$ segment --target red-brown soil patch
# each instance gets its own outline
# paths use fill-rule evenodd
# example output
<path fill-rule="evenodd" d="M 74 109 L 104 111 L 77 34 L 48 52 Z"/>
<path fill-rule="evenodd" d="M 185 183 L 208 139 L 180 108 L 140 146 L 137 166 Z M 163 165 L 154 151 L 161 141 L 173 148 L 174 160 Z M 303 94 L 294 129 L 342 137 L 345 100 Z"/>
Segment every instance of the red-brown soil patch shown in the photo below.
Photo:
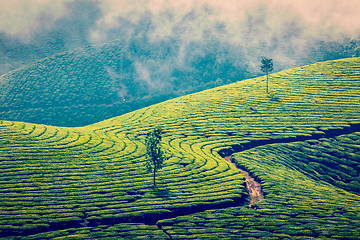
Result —
<path fill-rule="evenodd" d="M 246 187 L 249 193 L 249 199 L 248 197 L 249 205 L 250 206 L 254 203 L 259 201 L 263 199 L 263 195 L 261 189 L 260 183 L 256 181 L 253 177 L 250 176 L 248 172 L 247 172 L 243 169 L 239 168 L 230 160 L 231 158 L 232 157 L 228 156 L 224 158 L 224 159 L 238 169 L 245 177 L 245 179 Z"/>

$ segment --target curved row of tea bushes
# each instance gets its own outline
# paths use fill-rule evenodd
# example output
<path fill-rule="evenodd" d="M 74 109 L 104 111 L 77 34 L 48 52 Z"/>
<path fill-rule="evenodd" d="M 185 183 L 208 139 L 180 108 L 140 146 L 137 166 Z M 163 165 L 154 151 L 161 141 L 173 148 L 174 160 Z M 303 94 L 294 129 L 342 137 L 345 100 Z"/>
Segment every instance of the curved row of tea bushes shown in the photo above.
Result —
<path fill-rule="evenodd" d="M 66 230 L 75 226 L 86 226 L 109 225 L 125 222 L 155 224 L 157 220 L 208 210 L 240 205 L 246 196 L 243 175 L 220 157 L 219 153 L 233 146 L 239 149 L 274 142 L 283 142 L 322 137 L 329 133 L 335 134 L 356 129 L 360 122 L 360 103 L 359 58 L 315 64 L 270 75 L 270 95 L 265 94 L 265 77 L 252 79 L 171 100 L 88 126 L 77 128 L 65 128 L 17 122 L 1 121 L 0 128 L 0 229 L 3 235 L 26 235 L 50 231 Z M 164 128 L 163 147 L 170 158 L 163 169 L 157 173 L 157 183 L 159 190 L 155 191 L 152 186 L 152 174 L 144 172 L 145 148 L 144 143 L 146 135 L 155 125 Z M 275 172 L 277 165 L 271 162 L 267 165 L 259 162 L 257 172 L 250 168 L 254 163 L 249 160 L 248 164 L 242 163 L 261 180 L 266 194 L 266 188 L 275 186 L 273 178 L 265 179 L 264 172 Z M 334 187 L 326 185 L 316 186 L 318 179 L 306 176 L 312 173 L 303 171 L 299 181 L 305 176 L 307 186 L 319 187 L 320 196 Z M 282 176 L 291 177 L 292 172 L 299 173 L 295 165 L 281 170 Z M 339 206 L 340 199 L 328 197 L 324 200 L 328 205 Z M 286 189 L 295 189 L 298 185 L 297 178 L 286 182 Z M 282 197 L 293 196 L 277 188 L 273 193 Z M 257 157 L 263 161 L 270 158 L 265 152 Z M 313 193 L 306 201 L 308 206 L 317 195 Z M 354 201 L 351 194 L 345 192 L 347 201 Z M 162 226 L 170 226 L 168 234 L 173 235 L 171 224 L 165 225 L 166 220 Z M 352 209 L 346 206 L 344 213 L 352 214 Z M 256 211 L 252 209 L 239 208 L 241 212 Z M 264 200 L 272 199 L 269 192 Z M 297 212 L 297 204 L 290 206 Z M 243 230 L 251 233 L 251 228 Z M 264 210 L 260 215 L 267 214 Z"/>
<path fill-rule="evenodd" d="M 320 174 L 316 171 L 322 168 L 313 169 L 310 173 L 301 162 L 306 161 L 320 162 L 326 166 L 323 155 L 331 151 L 332 155 L 326 155 L 333 159 L 333 153 L 351 156 L 352 161 L 347 158 L 338 158 L 338 165 L 327 168 L 334 171 L 338 167 L 342 169 L 353 169 L 353 175 L 359 176 L 359 169 L 356 169 L 360 162 L 355 156 L 360 157 L 359 146 L 360 132 L 339 136 L 335 138 L 328 138 L 283 144 L 272 144 L 251 149 L 234 155 L 232 159 L 236 164 L 247 169 L 262 180 L 262 186 L 267 198 L 249 208 L 245 207 L 236 207 L 214 210 L 209 210 L 191 215 L 183 216 L 159 221 L 158 225 L 165 232 L 159 231 L 156 227 L 145 226 L 141 227 L 141 231 L 136 230 L 137 235 L 133 232 L 128 230 L 128 224 L 120 224 L 113 227 L 90 227 L 57 231 L 33 235 L 18 239 L 38 239 L 45 236 L 51 240 L 61 236 L 65 239 L 73 239 L 80 236 L 84 238 L 127 237 L 132 240 L 142 236 L 150 236 L 156 239 L 166 239 L 169 235 L 174 239 L 201 239 L 205 238 L 250 239 L 254 238 L 275 239 L 283 238 L 298 239 L 356 239 L 360 237 L 358 230 L 360 226 L 359 202 L 360 198 L 359 193 L 355 195 L 328 184 L 318 178 L 326 177 L 329 173 Z M 344 182 L 341 186 L 351 187 L 352 181 Z M 133 229 L 138 225 L 132 224 Z M 310 152 L 314 154 L 305 154 Z"/>
<path fill-rule="evenodd" d="M 4 120 L 22 121 L 62 126 L 82 126 L 120 115 L 135 109 L 153 104 L 161 101 L 162 96 L 149 99 L 143 98 L 144 93 L 139 90 L 143 88 L 138 81 L 133 80 L 135 72 L 131 55 L 126 48 L 120 48 L 118 40 L 96 46 L 89 46 L 53 55 L 22 67 L 0 76 L 0 118 Z M 123 87 L 129 96 L 120 97 Z M 131 83 L 132 88 L 128 88 Z"/>
<path fill-rule="evenodd" d="M 331 239 L 360 239 L 360 215 L 360 193 L 358 189 L 360 154 L 359 148 L 360 138 L 360 132 L 344 135 L 334 138 L 323 138 L 319 140 L 313 140 L 283 144 L 277 143 L 254 148 L 243 152 L 234 154 L 232 159 L 240 168 L 245 168 L 261 180 L 262 188 L 265 195 L 265 199 L 253 205 L 252 208 L 238 207 L 207 211 L 200 213 L 159 221 L 158 225 L 167 233 L 175 239 L 197 239 L 210 238 L 245 239 L 259 238 L 264 239 Z M 333 175 L 338 178 L 345 177 L 340 180 L 331 179 Z M 317 163 L 315 168 L 312 163 Z"/>
<path fill-rule="evenodd" d="M 155 226 L 151 226 L 142 224 L 134 223 L 122 223 L 110 226 L 106 225 L 102 225 L 95 227 L 87 227 L 71 228 L 64 230 L 60 230 L 54 231 L 35 234 L 22 237 L 18 236 L 13 237 L 10 239 L 19 240 L 49 239 L 56 240 L 62 239 L 64 240 L 91 239 L 145 239 L 152 239 L 156 240 L 169 239 L 171 238 Z"/>
<path fill-rule="evenodd" d="M 246 60 L 230 53 L 228 47 L 219 47 L 217 43 L 206 41 L 207 48 L 199 43 L 189 46 L 189 53 L 185 53 L 183 64 L 173 64 L 179 54 L 183 54 L 181 46 L 181 39 L 166 40 L 165 42 L 155 44 L 145 51 L 138 51 L 145 46 L 139 43 L 133 45 L 132 40 L 124 42 L 120 39 L 59 53 L 24 66 L 0 76 L 0 120 L 21 121 L 42 124 L 72 127 L 83 126 L 97 122 L 176 97 L 245 79 L 248 76 L 253 75 L 246 66 L 238 63 Z M 199 47 L 203 48 L 203 52 L 193 54 Z M 219 58 L 228 60 L 218 62 Z M 169 46 L 164 48 L 163 44 Z"/>
<path fill-rule="evenodd" d="M 312 177 L 316 180 L 321 181 L 325 181 L 332 185 L 341 188 L 359 195 L 360 191 L 360 138 L 359 133 L 352 133 L 354 134 L 344 135 L 333 138 L 321 138 L 318 140 L 313 140 L 280 146 L 276 146 L 273 150 L 271 145 L 266 147 L 268 151 L 275 151 L 290 157 L 286 160 L 287 164 L 297 168 L 300 171 L 307 175 Z"/>
<path fill-rule="evenodd" d="M 123 222 L 143 222 L 155 225 L 157 219 L 213 208 L 238 205 L 246 195 L 243 186 L 243 176 L 224 162 L 220 163 L 200 152 L 191 151 L 192 143 L 186 148 L 186 152 L 172 156 L 164 169 L 158 174 L 157 183 L 160 190 L 153 190 L 152 174 L 147 174 L 143 165 L 145 149 L 142 140 L 137 140 L 130 133 L 117 128 L 102 133 L 93 130 L 63 128 L 15 122 L 2 121 L 0 125 L 1 132 L 0 163 L 0 225 L 1 235 L 9 235 L 28 234 L 77 226 L 86 223 L 90 226 Z M 190 168 L 177 163 L 185 153 L 192 164 Z"/>

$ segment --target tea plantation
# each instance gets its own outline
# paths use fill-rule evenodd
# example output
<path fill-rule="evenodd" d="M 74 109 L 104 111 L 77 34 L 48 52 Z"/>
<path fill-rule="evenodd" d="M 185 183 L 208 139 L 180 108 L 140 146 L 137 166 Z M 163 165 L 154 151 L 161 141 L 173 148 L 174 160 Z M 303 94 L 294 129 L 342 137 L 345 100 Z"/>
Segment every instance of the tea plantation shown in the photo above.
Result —
<path fill-rule="evenodd" d="M 89 124 L 122 114 L 129 111 L 132 105 L 121 98 L 118 94 L 127 84 L 122 78 L 128 79 L 130 72 L 134 70 L 124 49 L 119 49 L 118 43 L 114 41 L 100 46 L 90 46 L 56 54 L 27 65 L 0 76 L 0 100 L 1 104 L 0 111 L 1 118 L 5 120 L 12 120 L 62 126 L 77 126 Z M 121 70 L 121 78 L 115 73 Z M 135 94 L 129 91 L 128 95 Z M 138 89 L 135 85 L 133 89 Z"/>
<path fill-rule="evenodd" d="M 244 60 L 226 47 L 219 47 L 218 43 L 206 42 L 200 54 L 193 55 L 200 46 L 194 45 L 188 49 L 189 53 L 185 53 L 184 59 L 185 65 L 178 63 L 178 55 L 182 54 L 179 40 L 166 40 L 150 45 L 133 40 L 125 43 L 120 40 L 116 40 L 59 53 L 26 65 L 0 76 L 0 120 L 19 121 L 41 124 L 71 127 L 84 126 L 117 116 L 166 100 L 248 78 L 248 69 L 239 64 Z M 237 60 L 237 66 L 233 65 Z M 218 60 L 224 58 L 227 60 Z"/>
<path fill-rule="evenodd" d="M 272 144 L 258 147 L 235 154 L 232 159 L 239 166 L 247 168 L 249 172 L 261 179 L 262 189 L 265 195 L 265 200 L 253 205 L 252 208 L 238 207 L 207 211 L 187 216 L 159 221 L 159 226 L 174 238 L 199 239 L 214 235 L 232 239 L 250 239 L 254 238 L 275 239 L 283 238 L 294 239 L 314 238 L 349 239 L 360 239 L 360 215 L 359 211 L 360 205 L 359 187 L 360 159 L 360 132 L 348 135 L 343 135 L 333 138 L 322 138 L 318 140 L 310 140 L 302 142 Z"/>
<path fill-rule="evenodd" d="M 82 238 L 147 239 L 211 239 L 224 238 L 231 239 L 252 238 L 277 239 L 281 238 L 320 239 L 332 238 L 341 239 L 359 238 L 360 216 L 359 176 L 360 162 L 360 57 L 314 64 L 277 73 L 270 75 L 269 95 L 265 94 L 265 77 L 256 78 L 170 100 L 85 127 L 69 128 L 8 121 L 0 121 L 0 235 L 6 239 L 77 239 Z M 158 191 L 152 187 L 152 175 L 145 172 L 145 136 L 155 125 L 164 129 L 163 147 L 170 158 L 163 169 L 157 173 Z M 261 183 L 265 198 L 251 207 L 243 205 L 247 196 L 242 173 L 222 158 L 235 152 L 231 161 L 251 172 Z"/>

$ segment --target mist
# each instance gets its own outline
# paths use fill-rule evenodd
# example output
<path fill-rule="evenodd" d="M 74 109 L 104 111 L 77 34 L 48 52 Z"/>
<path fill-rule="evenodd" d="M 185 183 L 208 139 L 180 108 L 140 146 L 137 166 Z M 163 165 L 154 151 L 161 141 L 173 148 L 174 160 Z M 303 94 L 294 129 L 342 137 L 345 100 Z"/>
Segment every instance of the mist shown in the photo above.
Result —
<path fill-rule="evenodd" d="M 357 42 L 352 42 L 352 49 L 347 55 L 343 53 L 345 44 L 350 44 L 351 39 L 358 40 L 360 35 L 360 1 L 320 0 L 285 1 L 281 0 L 265 1 L 261 0 L 251 1 L 212 0 L 192 1 L 143 0 L 133 1 L 99 0 L 61 0 L 57 1 L 43 0 L 25 0 L 9 1 L 1 0 L 0 25 L 0 75 L 28 63 L 61 52 L 89 45 L 100 45 L 104 42 L 116 39 L 120 42 L 119 47 L 128 49 L 127 57 L 133 62 L 134 76 L 138 88 L 154 93 L 160 91 L 164 92 L 170 89 L 181 91 L 176 72 L 180 71 L 197 72 L 204 70 L 203 65 L 211 62 L 212 66 L 222 67 L 223 71 L 213 81 L 221 77 L 224 83 L 260 75 L 259 64 L 262 57 L 273 58 L 276 72 L 278 71 L 319 61 L 356 55 Z M 229 76 L 224 76 L 224 71 L 230 67 L 239 73 L 229 80 Z M 121 86 L 121 97 L 128 91 Z M 328 53 L 334 50 L 340 52 L 336 55 Z M 113 76 L 122 72 L 111 70 Z"/>

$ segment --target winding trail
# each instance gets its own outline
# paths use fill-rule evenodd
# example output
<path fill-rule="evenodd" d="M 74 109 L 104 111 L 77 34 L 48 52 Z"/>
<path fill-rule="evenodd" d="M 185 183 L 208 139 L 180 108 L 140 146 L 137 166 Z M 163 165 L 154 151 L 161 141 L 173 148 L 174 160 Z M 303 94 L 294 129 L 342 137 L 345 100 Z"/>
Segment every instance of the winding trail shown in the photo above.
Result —
<path fill-rule="evenodd" d="M 353 133 L 354 132 L 360 131 L 360 123 L 355 124 L 350 124 L 349 126 L 339 129 L 337 128 L 325 130 L 317 129 L 323 133 L 316 133 L 309 136 L 301 136 L 301 135 L 290 138 L 275 139 L 259 140 L 251 141 L 247 143 L 241 145 L 237 144 L 231 145 L 226 148 L 219 151 L 218 154 L 225 160 L 231 164 L 237 169 L 245 176 L 245 180 L 246 188 L 249 194 L 248 198 L 242 203 L 239 202 L 237 206 L 244 206 L 248 205 L 250 208 L 255 203 L 260 201 L 265 198 L 261 189 L 260 183 L 256 181 L 254 177 L 250 175 L 250 173 L 241 168 L 237 167 L 235 163 L 231 162 L 231 155 L 234 153 L 240 152 L 254 148 L 259 146 L 263 146 L 268 144 L 281 143 L 288 143 L 308 140 L 313 139 L 328 138 L 332 138 L 340 135 Z M 170 218 L 174 218 L 180 216 L 189 215 L 198 212 L 202 212 L 205 210 L 199 210 L 190 213 L 188 212 L 183 212 L 179 214 L 172 216 L 168 216 L 164 218 L 159 217 L 159 219 L 156 219 L 156 225 L 152 224 L 149 226 L 157 227 L 170 237 L 171 240 L 172 236 L 161 227 L 163 226 L 157 222 L 163 219 Z M 227 208 L 223 206 L 222 207 L 218 207 L 206 209 L 207 210 L 223 208 Z"/>
<path fill-rule="evenodd" d="M 237 167 L 235 164 L 236 163 L 231 162 L 231 156 L 228 156 L 224 157 L 225 160 L 237 168 L 245 177 L 245 181 L 247 190 L 248 190 L 249 196 L 247 199 L 249 206 L 251 207 L 252 204 L 257 202 L 263 199 L 264 198 L 263 195 L 261 188 L 260 183 L 256 181 L 255 180 L 249 173 L 242 169 Z"/>

